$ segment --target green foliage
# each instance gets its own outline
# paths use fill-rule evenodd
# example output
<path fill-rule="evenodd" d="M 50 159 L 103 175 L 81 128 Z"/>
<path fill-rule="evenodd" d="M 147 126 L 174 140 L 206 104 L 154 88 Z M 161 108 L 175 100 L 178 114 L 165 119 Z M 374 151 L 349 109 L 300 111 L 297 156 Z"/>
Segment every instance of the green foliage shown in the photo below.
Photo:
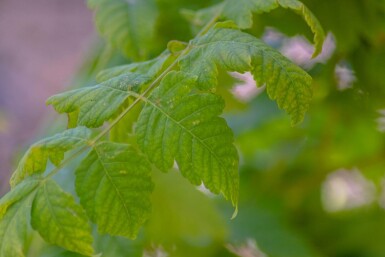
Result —
<path fill-rule="evenodd" d="M 33 197 L 36 189 L 40 181 L 37 179 L 31 177 L 26 179 L 19 184 L 11 191 L 0 200 L 0 256 L 6 256 L 25 257 L 24 252 L 28 228 L 28 214 L 30 213 Z"/>
<path fill-rule="evenodd" d="M 129 59 L 142 61 L 110 68 L 101 72 L 96 78 L 99 84 L 73 90 L 50 97 L 46 102 L 59 112 L 69 114 L 68 130 L 34 144 L 22 158 L 11 180 L 13 188 L 0 202 L 0 257 L 25 257 L 29 223 L 47 243 L 66 249 L 57 256 L 77 255 L 92 256 L 96 249 L 117 255 L 127 255 L 127 251 L 121 250 L 121 242 L 114 237 L 106 247 L 99 245 L 100 233 L 134 239 L 146 245 L 153 241 L 165 244 L 171 252 L 174 240 L 183 247 L 194 241 L 199 249 L 193 251 L 176 249 L 175 256 L 231 256 L 224 246 L 226 230 L 218 215 L 205 196 L 192 187 L 185 189 L 187 181 L 230 200 L 237 211 L 239 198 L 239 154 L 234 143 L 234 133 L 223 116 L 224 106 L 232 106 L 228 82 L 220 83 L 224 77 L 219 71 L 251 72 L 258 85 L 266 85 L 268 96 L 289 114 L 293 125 L 302 121 L 309 107 L 312 95 L 312 78 L 276 50 L 242 29 L 252 27 L 251 13 L 267 12 L 280 6 L 294 10 L 302 15 L 315 35 L 315 55 L 320 52 L 324 37 L 322 29 L 314 16 L 302 3 L 292 0 L 257 2 L 253 0 L 214 2 L 200 1 L 174 0 L 172 5 L 181 8 L 204 8 L 195 12 L 183 11 L 192 26 L 201 29 L 192 40 L 183 17 L 167 10 L 167 1 L 88 0 L 89 5 L 95 12 L 96 26 L 109 45 L 108 52 L 123 51 Z M 79 205 L 74 196 L 63 191 L 55 181 L 59 181 L 57 173 L 72 161 L 76 163 L 81 159 L 77 168 L 68 167 L 68 172 L 75 170 L 75 191 L 80 200 Z M 157 177 L 160 186 L 153 196 L 152 170 L 170 171 L 175 168 L 186 181 L 180 182 L 180 178 L 172 178 L 166 183 Z M 160 52 L 168 36 L 158 37 L 159 22 L 166 24 L 176 20 L 178 34 L 167 44 L 167 50 Z M 158 222 L 166 216 L 180 224 L 170 228 L 170 236 L 158 237 Z M 193 222 L 208 218 L 212 232 L 206 233 Z M 99 233 L 92 235 L 89 220 L 96 225 Z M 143 237 L 138 232 L 148 220 Z M 48 161 L 57 167 L 47 172 Z M 156 201 L 154 216 L 152 216 L 152 201 Z M 139 247 L 134 253 L 139 256 L 144 250 Z M 65 152 L 76 150 L 65 160 Z M 182 216 L 190 219 L 185 226 Z M 176 201 L 186 201 L 178 207 Z M 185 236 L 182 230 L 191 230 Z M 150 56 L 158 56 L 154 59 L 148 60 Z M 177 213 L 172 209 L 181 207 Z M 171 176 L 160 173 L 156 176 Z M 194 211 L 201 206 L 203 211 Z M 82 154 L 90 148 L 88 155 Z"/>
<path fill-rule="evenodd" d="M 38 185 L 40 181 L 40 180 L 36 178 L 33 176 L 30 177 L 24 180 L 19 184 L 17 185 L 7 194 L 0 200 L 0 218 L 2 218 L 5 214 L 10 206 L 11 206 L 15 203 L 21 200 L 26 196 L 30 194 Z"/>
<path fill-rule="evenodd" d="M 31 146 L 21 160 L 11 179 L 11 185 L 14 186 L 24 179 L 26 177 L 35 174 L 43 173 L 45 171 L 48 160 L 53 164 L 57 166 L 60 164 L 64 157 L 64 153 L 81 145 L 86 143 L 91 136 L 91 131 L 84 127 L 80 127 L 71 129 L 42 140 Z"/>
<path fill-rule="evenodd" d="M 383 33 L 385 26 L 383 15 L 385 7 L 383 0 L 368 0 L 363 2 L 359 0 L 353 0 L 327 1 L 319 2 L 312 0 L 307 0 L 308 4 L 320 21 L 325 29 L 325 30 L 333 32 L 333 33 L 337 40 L 337 48 L 343 53 L 357 49 L 357 47 L 363 47 L 364 45 L 361 40 L 365 39 L 368 42 L 377 44 L 379 39 L 378 37 Z M 348 27 L 342 22 L 348 19 L 351 20 Z"/>
<path fill-rule="evenodd" d="M 81 203 L 85 208 L 90 219 L 97 224 L 100 233 L 105 233 L 135 238 L 139 229 L 148 218 L 151 212 L 151 206 L 150 197 L 153 187 L 150 174 L 151 169 L 145 158 L 137 154 L 136 151 L 127 145 L 108 142 L 101 142 L 92 147 L 93 149 L 82 162 L 76 172 L 76 190 L 80 198 Z"/>
<path fill-rule="evenodd" d="M 91 229 L 84 211 L 82 207 L 76 203 L 72 195 L 65 193 L 51 178 L 43 183 L 38 189 L 32 205 L 31 220 L 32 227 L 49 243 L 57 245 L 74 252 L 86 255 L 90 255 L 93 254 Z"/>
<path fill-rule="evenodd" d="M 142 85 L 150 81 L 150 77 L 142 74 L 132 73 L 128 73 L 117 77 L 92 87 L 87 87 L 67 92 L 53 96 L 47 100 L 47 104 L 53 105 L 56 110 L 60 113 L 66 112 L 69 113 L 79 111 L 78 116 L 77 124 L 93 128 L 101 126 L 107 120 L 114 116 L 119 108 L 130 95 L 129 90 L 137 91 Z"/>
<path fill-rule="evenodd" d="M 233 144 L 233 136 L 224 119 L 217 117 L 222 111 L 225 103 L 217 95 L 204 93 L 200 94 L 195 93 L 189 94 L 195 85 L 196 77 L 191 76 L 184 73 L 170 72 L 162 81 L 158 88 L 153 91 L 149 98 L 145 100 L 146 104 L 139 117 L 136 132 L 138 136 L 138 143 L 149 158 L 160 170 L 167 171 L 172 167 L 175 159 L 182 174 L 194 184 L 199 185 L 203 182 L 206 187 L 215 193 L 223 193 L 226 198 L 230 199 L 235 206 L 237 205 L 238 191 L 238 154 Z"/>
<path fill-rule="evenodd" d="M 4 256 L 25 257 L 24 252 L 25 247 L 27 230 L 28 228 L 27 215 L 30 211 L 31 202 L 31 198 L 26 198 L 19 201 L 12 205 L 1 219 L 0 224 L 0 256 Z"/>
<path fill-rule="evenodd" d="M 299 122 L 303 119 L 305 113 L 308 109 L 312 94 L 311 85 L 311 78 L 307 73 L 284 57 L 280 53 L 259 40 L 250 35 L 233 28 L 228 28 L 233 25 L 231 24 L 219 24 L 202 37 L 192 41 L 192 49 L 186 56 L 181 59 L 181 70 L 198 75 L 198 87 L 202 89 L 209 89 L 216 86 L 217 66 L 230 71 L 236 71 L 242 73 L 247 71 L 251 71 L 255 79 L 260 85 L 266 84 L 268 93 L 270 97 L 278 102 L 279 107 L 285 109 L 291 116 L 293 125 Z"/>

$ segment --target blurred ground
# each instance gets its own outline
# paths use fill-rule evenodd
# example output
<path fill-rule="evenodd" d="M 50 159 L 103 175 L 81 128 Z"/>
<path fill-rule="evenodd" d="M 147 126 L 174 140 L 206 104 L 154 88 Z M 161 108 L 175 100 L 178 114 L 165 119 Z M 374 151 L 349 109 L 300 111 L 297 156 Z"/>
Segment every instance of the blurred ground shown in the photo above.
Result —
<path fill-rule="evenodd" d="M 91 13 L 86 7 L 85 1 L 73 0 L 0 0 L 0 195 L 7 190 L 8 179 L 15 161 L 15 153 L 33 142 L 45 116 L 53 112 L 51 108 L 45 106 L 45 100 L 51 95 L 63 90 L 68 84 L 81 63 L 82 58 L 94 34 Z"/>

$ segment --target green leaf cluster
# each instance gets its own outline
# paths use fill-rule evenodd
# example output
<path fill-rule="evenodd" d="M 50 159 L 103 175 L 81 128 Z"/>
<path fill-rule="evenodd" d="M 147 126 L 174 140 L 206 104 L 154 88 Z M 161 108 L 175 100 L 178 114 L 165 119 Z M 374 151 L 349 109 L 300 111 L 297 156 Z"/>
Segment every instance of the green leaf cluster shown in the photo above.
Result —
<path fill-rule="evenodd" d="M 101 72 L 97 77 L 99 84 L 72 90 L 51 97 L 46 101 L 60 113 L 67 113 L 71 118 L 69 129 L 32 145 L 20 162 L 11 180 L 12 190 L 0 201 L 0 257 L 25 256 L 26 238 L 32 227 L 48 243 L 82 255 L 91 256 L 94 252 L 90 221 L 96 226 L 99 233 L 135 239 L 141 228 L 151 216 L 152 205 L 151 195 L 155 185 L 152 181 L 152 170 L 169 171 L 175 169 L 193 185 L 202 187 L 215 194 L 221 194 L 230 201 L 237 212 L 239 193 L 239 155 L 234 143 L 234 133 L 222 116 L 226 103 L 220 94 L 220 72 L 250 72 L 259 85 L 266 85 L 268 96 L 277 102 L 278 106 L 290 115 L 293 126 L 302 121 L 309 107 L 312 95 L 312 79 L 308 74 L 277 51 L 259 39 L 242 30 L 251 26 L 250 12 L 266 12 L 275 8 L 279 5 L 301 13 L 315 34 L 316 54 L 320 52 L 323 39 L 322 29 L 313 14 L 299 1 L 268 1 L 262 5 L 252 0 L 244 0 L 240 3 L 229 0 L 208 9 L 214 14 L 190 42 L 172 41 L 168 44 L 168 49 L 153 59 L 145 60 L 153 48 L 157 10 L 155 1 L 90 0 L 89 5 L 95 12 L 96 23 L 102 35 L 115 48 L 120 49 L 133 59 L 142 61 L 111 68 Z M 56 173 L 71 161 L 80 158 L 75 169 L 75 190 L 79 200 L 62 189 L 55 180 Z M 113 131 L 118 127 L 132 136 L 121 136 Z"/>

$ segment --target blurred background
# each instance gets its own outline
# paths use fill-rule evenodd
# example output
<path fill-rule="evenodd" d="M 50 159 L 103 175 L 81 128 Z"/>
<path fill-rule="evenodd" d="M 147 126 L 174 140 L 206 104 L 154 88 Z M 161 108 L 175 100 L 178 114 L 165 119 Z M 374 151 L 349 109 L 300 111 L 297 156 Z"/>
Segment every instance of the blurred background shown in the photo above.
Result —
<path fill-rule="evenodd" d="M 95 35 L 91 12 L 87 7 L 84 1 L 74 0 L 0 0 L 0 136 L 0 195 L 8 190 L 8 180 L 19 155 L 15 154 L 19 151 L 24 151 L 27 146 L 35 141 L 36 137 L 46 132 L 48 116 L 54 113 L 51 107 L 45 106 L 45 100 L 50 96 L 61 91 L 69 85 L 75 74 L 79 69 Z"/>
<path fill-rule="evenodd" d="M 175 171 L 165 174 L 154 170 L 155 190 L 153 197 L 153 215 L 135 241 L 95 234 L 97 251 L 112 256 L 185 256 L 298 257 L 385 257 L 385 46 L 385 0 L 303 0 L 323 26 L 327 35 L 322 55 L 312 60 L 312 34 L 303 19 L 295 13 L 281 8 L 266 14 L 253 15 L 254 26 L 246 32 L 261 38 L 307 71 L 313 78 L 314 97 L 305 121 L 299 126 L 291 127 L 288 117 L 267 96 L 263 86 L 256 90 L 256 83 L 249 74 L 228 73 L 220 71 L 220 87 L 217 93 L 226 99 L 225 117 L 235 134 L 237 147 L 241 156 L 240 171 L 241 186 L 239 213 L 235 220 L 230 220 L 233 209 L 222 197 L 214 196 L 202 188 L 193 187 Z M 105 40 L 97 38 L 94 26 L 101 31 L 108 30 L 107 22 L 121 15 L 103 16 L 109 18 L 95 25 L 84 1 L 72 0 L 0 0 L 0 159 L 1 191 L 8 191 L 8 178 L 23 151 L 37 139 L 65 128 L 66 116 L 54 114 L 44 103 L 48 96 L 64 91 L 67 86 L 75 87 L 95 84 L 95 74 L 103 68 L 150 58 L 160 53 L 170 39 L 189 40 L 204 22 L 205 17 L 193 12 L 184 17 L 180 9 L 198 10 L 219 2 L 215 0 L 180 0 L 104 1 L 105 10 L 110 10 L 109 3 L 138 4 L 135 20 L 141 24 L 137 40 L 140 49 L 127 49 L 127 42 L 119 42 L 108 33 L 104 33 Z M 50 257 L 79 256 L 47 245 L 34 233 L 28 256 Z M 67 191 L 73 192 L 73 166 L 69 165 L 57 176 Z"/>

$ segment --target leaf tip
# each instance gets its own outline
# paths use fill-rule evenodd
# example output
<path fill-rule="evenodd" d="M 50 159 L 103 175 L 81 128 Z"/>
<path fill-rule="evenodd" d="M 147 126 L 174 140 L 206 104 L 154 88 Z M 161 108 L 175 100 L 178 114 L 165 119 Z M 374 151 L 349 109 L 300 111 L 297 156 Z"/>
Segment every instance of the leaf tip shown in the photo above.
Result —
<path fill-rule="evenodd" d="M 49 97 L 45 102 L 46 106 L 51 105 L 53 104 L 52 97 Z"/>
<path fill-rule="evenodd" d="M 234 211 L 232 215 L 231 220 L 233 220 L 237 217 L 238 213 L 238 205 L 236 205 Z"/>
<path fill-rule="evenodd" d="M 322 51 L 322 45 L 321 47 L 317 49 L 316 47 L 311 57 L 311 59 L 313 59 L 317 57 Z"/>

